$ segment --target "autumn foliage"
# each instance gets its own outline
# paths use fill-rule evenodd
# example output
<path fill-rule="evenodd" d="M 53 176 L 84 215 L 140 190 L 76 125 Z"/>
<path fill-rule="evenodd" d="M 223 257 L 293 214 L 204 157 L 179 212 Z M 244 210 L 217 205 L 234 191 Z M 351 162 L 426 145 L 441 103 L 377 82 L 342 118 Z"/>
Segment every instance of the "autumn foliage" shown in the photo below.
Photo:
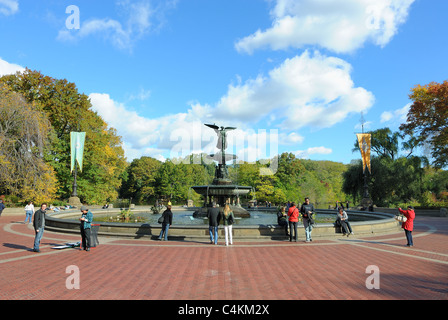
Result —
<path fill-rule="evenodd" d="M 121 139 L 113 128 L 109 128 L 106 122 L 93 110 L 88 96 L 79 92 L 75 85 L 64 79 L 56 79 L 27 69 L 23 72 L 0 78 L 0 96 L 2 100 L 0 106 L 0 142 L 1 146 L 0 157 L 0 170 L 3 183 L 0 186 L 0 194 L 14 195 L 21 201 L 48 201 L 52 199 L 68 199 L 72 193 L 73 176 L 70 170 L 70 132 L 75 131 L 86 132 L 83 172 L 78 175 L 78 194 L 83 203 L 100 204 L 116 199 L 126 165 Z"/>
<path fill-rule="evenodd" d="M 441 83 L 432 82 L 423 86 L 419 85 L 413 88 L 410 97 L 413 103 L 408 114 L 407 122 L 399 127 L 404 133 L 415 136 L 420 145 L 425 145 L 429 147 L 432 159 L 432 162 L 435 167 L 442 168 L 448 166 L 448 80 Z"/>

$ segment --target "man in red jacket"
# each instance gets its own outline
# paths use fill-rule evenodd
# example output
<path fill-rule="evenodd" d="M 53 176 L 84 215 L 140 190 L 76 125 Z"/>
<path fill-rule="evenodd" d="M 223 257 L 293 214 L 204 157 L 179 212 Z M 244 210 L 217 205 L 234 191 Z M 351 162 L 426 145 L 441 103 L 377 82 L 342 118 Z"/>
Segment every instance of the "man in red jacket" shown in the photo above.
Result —
<path fill-rule="evenodd" d="M 299 211 L 294 202 L 292 202 L 291 206 L 288 211 L 289 223 L 290 232 L 289 233 L 290 240 L 289 241 L 291 242 L 293 237 L 292 234 L 294 229 L 294 239 L 297 243 L 298 240 L 297 235 L 297 227 L 299 219 Z"/>
<path fill-rule="evenodd" d="M 406 221 L 402 223 L 402 227 L 405 231 L 406 236 L 407 240 L 407 246 L 412 248 L 413 244 L 412 234 L 415 215 L 415 214 L 414 210 L 412 206 L 408 206 L 406 211 L 399 208 L 399 212 L 404 215 L 407 219 Z"/>

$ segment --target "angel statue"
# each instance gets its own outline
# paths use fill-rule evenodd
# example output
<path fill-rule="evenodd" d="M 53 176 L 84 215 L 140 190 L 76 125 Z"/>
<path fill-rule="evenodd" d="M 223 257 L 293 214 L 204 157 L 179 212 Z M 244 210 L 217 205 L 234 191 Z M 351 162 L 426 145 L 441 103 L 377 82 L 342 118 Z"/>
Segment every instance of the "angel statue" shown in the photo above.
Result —
<path fill-rule="evenodd" d="M 228 161 L 236 159 L 236 156 L 231 154 L 226 154 L 225 151 L 227 148 L 227 132 L 236 129 L 235 127 L 222 127 L 224 126 L 218 127 L 217 125 L 205 124 L 206 126 L 211 128 L 214 129 L 218 136 L 218 142 L 216 147 L 221 151 L 216 154 L 210 155 L 207 157 L 218 162 L 220 166 L 223 165 L 223 170 L 226 170 L 225 165 L 226 165 L 226 161 Z M 226 176 L 225 173 L 224 176 Z"/>
<path fill-rule="evenodd" d="M 227 149 L 227 131 L 229 131 L 237 129 L 238 128 L 232 127 L 225 127 L 225 129 L 222 125 L 220 128 L 214 124 L 213 125 L 209 124 L 204 124 L 207 126 L 213 129 L 214 129 L 218 136 L 218 139 L 217 148 L 224 151 L 225 150 Z"/>

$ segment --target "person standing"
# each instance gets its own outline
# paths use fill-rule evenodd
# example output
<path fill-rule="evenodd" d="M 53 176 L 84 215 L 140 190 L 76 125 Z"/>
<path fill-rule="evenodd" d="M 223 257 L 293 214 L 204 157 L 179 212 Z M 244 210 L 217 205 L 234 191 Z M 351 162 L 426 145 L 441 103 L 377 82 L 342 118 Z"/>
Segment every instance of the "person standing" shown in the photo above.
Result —
<path fill-rule="evenodd" d="M 407 210 L 403 210 L 400 208 L 398 208 L 400 213 L 404 215 L 407 219 L 406 221 L 402 223 L 402 227 L 405 231 L 405 233 L 407 240 L 407 246 L 409 247 L 413 247 L 413 241 L 412 234 L 414 223 L 415 216 L 415 212 L 412 206 L 407 206 Z"/>
<path fill-rule="evenodd" d="M 312 241 L 311 232 L 312 234 L 313 224 L 313 216 L 315 212 L 314 205 L 310 203 L 310 199 L 306 196 L 305 201 L 302 205 L 300 210 L 305 230 L 306 238 L 306 242 L 308 242 Z"/>
<path fill-rule="evenodd" d="M 33 251 L 36 252 L 40 252 L 40 248 L 39 250 L 41 240 L 43 236 L 45 225 L 45 217 L 47 205 L 46 203 L 42 203 L 40 209 L 36 211 L 34 215 L 33 224 L 35 232 L 35 237 Z"/>
<path fill-rule="evenodd" d="M 292 242 L 293 237 L 296 243 L 298 241 L 297 232 L 297 227 L 299 220 L 299 211 L 297 207 L 296 209 L 295 202 L 292 202 L 290 207 L 288 211 L 289 231 L 289 241 Z M 294 237 L 293 234 L 293 229 L 294 231 Z"/>
<path fill-rule="evenodd" d="M 230 241 L 230 245 L 232 245 L 233 244 L 232 227 L 234 220 L 234 214 L 232 210 L 230 208 L 229 204 L 226 204 L 224 210 L 222 214 L 222 218 L 225 232 L 225 240 L 226 246 L 228 246 Z"/>
<path fill-rule="evenodd" d="M 171 210 L 171 205 L 168 205 L 166 210 L 164 211 L 162 215 L 163 219 L 162 225 L 162 229 L 158 238 L 158 240 L 162 240 L 163 239 L 166 241 L 168 241 L 168 232 L 169 228 L 172 224 L 173 214 Z"/>
<path fill-rule="evenodd" d="M 1 216 L 1 215 L 4 209 L 6 208 L 4 204 L 3 205 L 3 201 L 4 200 L 0 199 L 0 218 Z"/>
<path fill-rule="evenodd" d="M 213 207 L 208 209 L 207 214 L 207 216 L 209 220 L 209 225 L 210 243 L 213 244 L 217 245 L 218 239 L 218 228 L 220 220 L 220 214 L 219 209 L 216 204 L 217 203 L 213 203 Z"/>
<path fill-rule="evenodd" d="M 25 207 L 25 211 L 26 215 L 24 223 L 28 222 L 26 221 L 28 220 L 30 225 L 32 222 L 32 217 L 35 211 L 34 206 L 31 200 Z"/>
<path fill-rule="evenodd" d="M 82 248 L 86 251 L 90 251 L 91 243 L 91 224 L 93 220 L 93 215 L 91 211 L 85 206 L 81 206 L 81 210 L 82 214 L 81 218 L 79 220 L 81 221 L 80 225 L 80 229 L 82 240 Z"/>

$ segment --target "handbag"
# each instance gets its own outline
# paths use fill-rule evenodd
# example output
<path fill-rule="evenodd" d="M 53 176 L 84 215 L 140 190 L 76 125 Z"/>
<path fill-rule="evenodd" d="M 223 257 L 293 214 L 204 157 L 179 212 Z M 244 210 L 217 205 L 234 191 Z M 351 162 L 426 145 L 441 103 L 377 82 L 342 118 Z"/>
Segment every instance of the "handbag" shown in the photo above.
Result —
<path fill-rule="evenodd" d="M 164 220 L 164 216 L 162 215 L 163 216 L 159 217 L 158 222 L 160 224 L 162 224 Z"/>
<path fill-rule="evenodd" d="M 403 215 L 398 215 L 394 217 L 396 218 L 395 219 L 399 222 L 402 222 L 403 223 L 407 221 L 407 217 L 406 217 Z"/>

